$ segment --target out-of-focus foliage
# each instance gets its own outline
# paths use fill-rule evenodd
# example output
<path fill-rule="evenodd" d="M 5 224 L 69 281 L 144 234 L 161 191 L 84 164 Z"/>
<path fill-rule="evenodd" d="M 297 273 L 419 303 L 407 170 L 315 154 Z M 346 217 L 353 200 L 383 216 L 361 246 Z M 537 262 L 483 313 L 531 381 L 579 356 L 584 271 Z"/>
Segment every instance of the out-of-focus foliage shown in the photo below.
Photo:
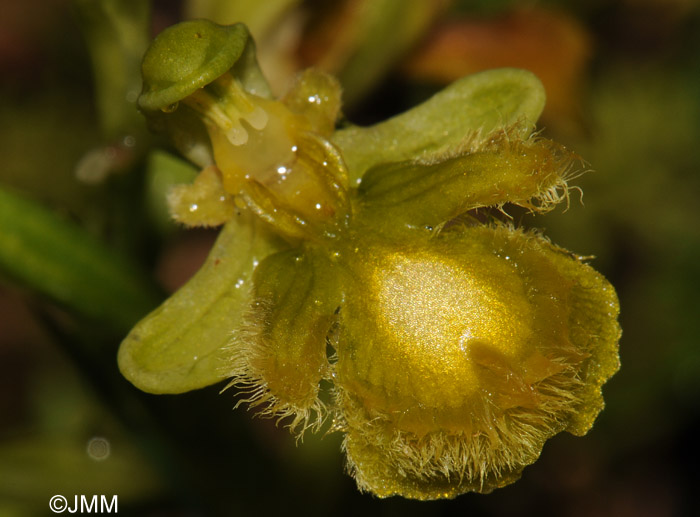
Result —
<path fill-rule="evenodd" d="M 45 514 L 50 494 L 119 493 L 120 512 L 156 515 L 272 513 L 298 507 L 323 516 L 331 513 L 422 514 L 690 515 L 698 512 L 696 486 L 700 480 L 690 461 L 698 452 L 696 429 L 700 419 L 700 352 L 696 294 L 700 279 L 700 180 L 700 12 L 694 0 L 602 1 L 552 0 L 535 3 L 515 0 L 432 2 L 416 21 L 411 15 L 369 18 L 368 0 L 251 2 L 211 1 L 155 2 L 149 29 L 143 17 L 148 2 L 116 1 L 27 0 L 5 3 L 0 21 L 0 156 L 0 183 L 88 233 L 107 251 L 116 250 L 134 268 L 169 286 L 199 267 L 203 244 L 214 241 L 211 233 L 184 234 L 158 216 L 153 200 L 186 177 L 151 152 L 172 151 L 149 136 L 140 117 L 129 109 L 130 97 L 106 106 L 101 100 L 133 88 L 136 50 L 164 27 L 188 16 L 217 16 L 221 9 L 239 8 L 254 30 L 265 72 L 278 71 L 272 87 L 281 93 L 293 72 L 325 58 L 344 79 L 354 120 L 378 121 L 418 103 L 458 72 L 507 65 L 531 67 L 543 78 L 551 102 L 544 130 L 584 157 L 593 172 L 580 179 L 584 206 L 574 196 L 566 217 L 548 216 L 545 229 L 552 240 L 572 250 L 595 253 L 594 265 L 618 288 L 622 311 L 622 370 L 605 388 L 607 407 L 587 440 L 554 439 L 518 484 L 486 496 L 468 496 L 427 506 L 395 499 L 380 502 L 356 493 L 352 479 L 341 474 L 337 440 L 308 437 L 298 450 L 292 438 L 269 432 L 272 423 L 227 411 L 233 404 L 229 396 L 215 397 L 212 389 L 171 398 L 142 396 L 117 374 L 115 355 L 122 333 L 79 308 L 50 298 L 39 277 L 28 283 L 4 268 L 0 277 L 0 513 L 10 515 Z M 112 445 L 109 458 L 97 462 L 84 452 L 92 437 L 106 437 Z M 100 7 L 106 29 L 97 46 L 84 9 Z M 105 35 L 118 35 L 113 59 L 96 58 L 98 49 L 116 42 Z M 120 80 L 94 90 L 94 77 L 116 77 Z M 457 42 L 441 57 L 439 41 Z M 76 168 L 92 179 L 91 185 L 76 179 Z"/>
<path fill-rule="evenodd" d="M 114 324 L 115 330 L 126 328 L 144 312 L 155 305 L 159 299 L 159 293 L 151 287 L 147 279 L 136 270 L 114 250 L 109 249 L 92 236 L 80 228 L 62 220 L 41 206 L 4 189 L 0 189 L 0 226 L 3 230 L 0 239 L 0 269 L 28 287 L 44 294 L 80 313 L 101 320 L 106 324 Z"/>

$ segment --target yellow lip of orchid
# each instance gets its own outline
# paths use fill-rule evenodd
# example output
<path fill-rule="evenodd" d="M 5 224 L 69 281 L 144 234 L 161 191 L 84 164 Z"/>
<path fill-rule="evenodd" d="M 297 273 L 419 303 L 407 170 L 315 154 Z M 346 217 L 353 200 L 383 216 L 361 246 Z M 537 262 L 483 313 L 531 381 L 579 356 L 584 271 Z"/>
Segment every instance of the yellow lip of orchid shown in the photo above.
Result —
<path fill-rule="evenodd" d="M 141 105 L 154 124 L 207 165 L 192 185 L 176 187 L 168 199 L 175 218 L 188 225 L 226 225 L 212 257 L 193 281 L 135 328 L 120 347 L 120 368 L 133 383 L 151 392 L 182 392 L 227 378 L 264 414 L 286 420 L 292 430 L 318 429 L 330 415 L 334 430 L 343 432 L 349 470 L 361 488 L 381 497 L 396 495 L 419 499 L 449 498 L 468 491 L 487 492 L 516 480 L 524 467 L 536 460 L 546 439 L 563 430 L 585 435 L 603 406 L 601 386 L 618 369 L 619 307 L 613 287 L 586 263 L 537 234 L 498 223 L 484 224 L 464 216 L 469 210 L 515 204 L 543 213 L 565 198 L 576 156 L 553 142 L 529 135 L 543 102 L 541 86 L 529 72 L 502 69 L 467 78 L 412 111 L 370 128 L 349 127 L 333 132 L 341 95 L 336 81 L 321 72 L 305 71 L 283 99 L 272 100 L 262 86 L 246 30 L 199 21 L 180 24 L 158 38 L 144 60 L 145 87 Z M 158 67 L 164 62 L 178 63 L 182 84 L 174 87 L 176 76 Z"/>
<path fill-rule="evenodd" d="M 518 477 L 523 467 L 536 460 L 546 439 L 563 430 L 584 435 L 602 407 L 601 385 L 618 369 L 617 342 L 619 336 L 617 298 L 604 277 L 539 236 L 504 226 L 476 226 L 446 230 L 436 237 L 414 241 L 410 247 L 376 241 L 359 251 L 350 268 L 356 280 L 346 292 L 346 301 L 341 309 L 333 377 L 338 406 L 335 417 L 346 433 L 345 447 L 350 467 L 361 488 L 383 497 L 397 494 L 420 499 L 451 497 L 467 491 L 488 492 Z"/>

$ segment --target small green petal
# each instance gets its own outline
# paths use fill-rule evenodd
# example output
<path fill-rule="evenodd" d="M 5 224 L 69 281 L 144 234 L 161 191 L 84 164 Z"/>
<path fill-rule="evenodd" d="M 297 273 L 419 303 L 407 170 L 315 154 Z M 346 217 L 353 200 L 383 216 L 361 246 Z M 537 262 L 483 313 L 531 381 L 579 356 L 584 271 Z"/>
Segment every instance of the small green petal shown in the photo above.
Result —
<path fill-rule="evenodd" d="M 546 211 L 567 196 L 567 180 L 575 155 L 551 141 L 540 138 L 529 138 L 523 141 L 512 134 L 517 132 L 517 126 L 509 130 L 499 131 L 480 147 L 456 155 L 438 159 L 434 162 L 408 161 L 377 165 L 366 173 L 358 190 L 361 209 L 356 211 L 373 227 L 391 232 L 407 226 L 411 228 L 435 228 L 463 213 L 476 208 L 502 205 L 508 202 L 527 207 L 534 211 Z"/>
<path fill-rule="evenodd" d="M 120 347 L 118 359 L 121 373 L 137 387 L 150 393 L 180 393 L 210 385 L 226 378 L 223 349 L 231 342 L 231 331 L 240 326 L 252 299 L 251 276 L 256 264 L 269 254 L 277 250 L 277 244 L 250 215 L 240 214 L 225 225 L 205 264 L 188 283 L 134 327 Z"/>
<path fill-rule="evenodd" d="M 497 129 L 511 126 L 517 123 L 521 124 L 524 137 L 530 131 L 544 107 L 545 95 L 543 86 L 533 73 L 518 69 L 498 69 L 471 75 L 455 82 L 422 104 L 398 116 L 370 127 L 352 127 L 335 132 L 333 142 L 342 150 L 350 175 L 351 182 L 357 182 L 368 169 L 380 163 L 401 161 L 419 158 L 425 159 L 461 148 L 467 138 L 472 138 L 476 135 L 486 136 Z"/>
<path fill-rule="evenodd" d="M 243 332 L 249 337 L 241 343 L 242 348 L 235 351 L 232 364 L 233 385 L 249 387 L 256 395 L 249 401 L 255 404 L 266 404 L 265 414 L 293 418 L 289 425 L 293 429 L 299 426 L 303 429 L 310 425 L 318 425 L 323 417 L 322 405 L 318 400 L 319 382 L 330 375 L 326 352 L 327 337 L 336 319 L 336 312 L 342 300 L 337 274 L 331 262 L 320 254 L 293 249 L 269 256 L 257 268 L 254 275 L 255 303 L 249 319 L 250 327 Z"/>

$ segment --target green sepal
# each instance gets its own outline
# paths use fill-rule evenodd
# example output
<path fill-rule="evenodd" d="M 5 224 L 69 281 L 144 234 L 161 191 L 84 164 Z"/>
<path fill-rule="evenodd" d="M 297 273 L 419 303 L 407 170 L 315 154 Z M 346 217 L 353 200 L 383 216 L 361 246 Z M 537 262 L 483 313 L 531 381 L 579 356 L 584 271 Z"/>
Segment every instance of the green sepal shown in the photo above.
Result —
<path fill-rule="evenodd" d="M 250 214 L 239 214 L 225 225 L 205 263 L 193 278 L 159 307 L 136 325 L 121 344 L 118 356 L 120 370 L 125 377 L 141 390 L 153 393 L 180 393 L 208 386 L 227 377 L 224 349 L 232 339 L 232 330 L 240 327 L 252 300 L 252 275 L 257 263 L 270 253 L 277 251 L 280 244 L 262 229 L 262 225 Z"/>
<path fill-rule="evenodd" d="M 95 237 L 77 225 L 62 219 L 38 203 L 0 187 L 0 269 L 14 279 L 79 314 L 105 322 L 120 331 L 129 327 L 158 303 L 161 298 L 160 293 L 143 272 L 127 259 L 114 250 L 108 248 Z"/>
<path fill-rule="evenodd" d="M 530 72 L 518 69 L 504 68 L 470 75 L 453 83 L 420 105 L 402 114 L 370 127 L 353 126 L 336 132 L 331 140 L 340 148 L 348 167 L 351 184 L 355 183 L 372 167 L 381 163 L 394 162 L 420 158 L 425 159 L 450 152 L 463 146 L 465 141 L 480 135 L 485 137 L 497 129 L 519 124 L 523 138 L 531 131 L 544 106 L 545 100 L 544 88 L 538 78 Z"/>

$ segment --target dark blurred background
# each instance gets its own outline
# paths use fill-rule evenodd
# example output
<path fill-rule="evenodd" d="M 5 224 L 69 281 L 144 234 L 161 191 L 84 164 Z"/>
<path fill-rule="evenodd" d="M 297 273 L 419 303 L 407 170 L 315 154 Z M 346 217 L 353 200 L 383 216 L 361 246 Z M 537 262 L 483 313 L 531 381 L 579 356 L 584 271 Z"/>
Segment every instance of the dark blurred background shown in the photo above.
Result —
<path fill-rule="evenodd" d="M 242 409 L 233 411 L 234 397 L 217 386 L 173 397 L 142 394 L 118 374 L 115 351 L 135 318 L 104 315 L 51 291 L 51 270 L 27 270 L 23 254 L 0 267 L 0 516 L 47 515 L 50 495 L 119 495 L 119 514 L 152 516 L 263 515 L 294 511 L 312 515 L 435 515 L 700 516 L 698 460 L 700 412 L 700 220 L 700 7 L 695 0 L 437 0 L 433 1 L 363 0 L 179 1 L 105 0 L 4 0 L 0 22 L 0 187 L 29 202 L 0 217 L 0 249 L 15 249 L 8 229 L 36 210 L 77 228 L 122 261 L 156 301 L 176 289 L 199 267 L 216 235 L 211 231 L 183 231 L 167 221 L 162 202 L 164 191 L 153 151 L 169 147 L 148 132 L 133 104 L 139 91 L 138 61 L 153 34 L 185 18 L 207 17 L 223 23 L 246 21 L 257 40 L 260 60 L 276 92 L 282 92 L 295 71 L 315 64 L 338 75 L 344 87 L 346 116 L 354 122 L 369 124 L 409 108 L 458 77 L 487 68 L 514 66 L 531 69 L 543 80 L 549 101 L 540 123 L 543 133 L 581 154 L 591 172 L 575 181 L 586 195 L 573 194 L 571 205 L 536 218 L 513 211 L 518 222 L 543 229 L 552 241 L 582 255 L 596 255 L 591 263 L 617 287 L 622 309 L 621 370 L 603 388 L 607 405 L 590 434 L 579 439 L 564 433 L 547 442 L 540 460 L 525 470 L 521 481 L 488 495 L 468 494 L 451 501 L 419 502 L 360 494 L 344 471 L 339 435 L 307 436 L 299 443 L 283 429 Z M 144 316 L 152 301 L 134 313 Z M 51 222 L 36 235 L 51 233 Z"/>

